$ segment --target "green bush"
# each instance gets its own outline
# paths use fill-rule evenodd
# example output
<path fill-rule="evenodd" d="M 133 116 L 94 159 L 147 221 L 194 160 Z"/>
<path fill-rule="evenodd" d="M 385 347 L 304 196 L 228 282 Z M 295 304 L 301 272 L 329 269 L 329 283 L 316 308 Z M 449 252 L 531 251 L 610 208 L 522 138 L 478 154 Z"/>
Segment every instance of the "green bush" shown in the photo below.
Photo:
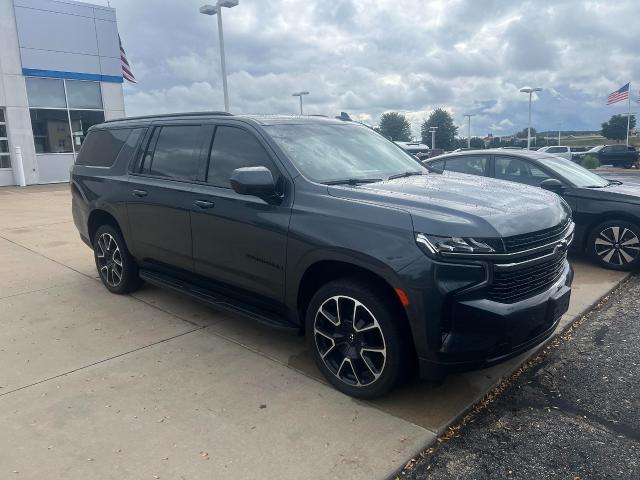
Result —
<path fill-rule="evenodd" d="M 594 169 L 599 167 L 600 165 L 599 161 L 597 157 L 593 155 L 588 155 L 582 160 L 581 165 L 584 167 L 588 169 Z"/>

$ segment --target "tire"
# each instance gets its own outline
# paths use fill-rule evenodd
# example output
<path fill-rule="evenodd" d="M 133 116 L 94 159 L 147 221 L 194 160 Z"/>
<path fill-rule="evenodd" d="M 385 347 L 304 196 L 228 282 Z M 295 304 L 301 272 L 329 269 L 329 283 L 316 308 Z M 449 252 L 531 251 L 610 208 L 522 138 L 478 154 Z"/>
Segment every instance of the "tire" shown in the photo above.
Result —
<path fill-rule="evenodd" d="M 587 252 L 594 262 L 602 267 L 615 270 L 628 271 L 636 269 L 640 266 L 640 227 L 634 223 L 623 220 L 612 220 L 603 222 L 591 230 L 587 242 Z"/>
<path fill-rule="evenodd" d="M 133 258 L 129 252 L 122 236 L 119 230 L 111 225 L 102 225 L 97 230 L 94 236 L 93 241 L 94 258 L 99 275 L 104 286 L 111 292 L 117 294 L 123 294 L 130 293 L 138 289 L 142 283 L 138 273 L 138 268 Z"/>
<path fill-rule="evenodd" d="M 353 397 L 364 399 L 371 399 L 382 396 L 392 390 L 403 375 L 407 365 L 406 354 L 407 349 L 399 322 L 403 321 L 385 299 L 366 283 L 353 279 L 342 279 L 330 282 L 321 287 L 311 299 L 306 315 L 306 325 L 307 339 L 315 362 L 327 380 L 338 390 Z M 354 314 L 358 316 L 353 323 Z"/>

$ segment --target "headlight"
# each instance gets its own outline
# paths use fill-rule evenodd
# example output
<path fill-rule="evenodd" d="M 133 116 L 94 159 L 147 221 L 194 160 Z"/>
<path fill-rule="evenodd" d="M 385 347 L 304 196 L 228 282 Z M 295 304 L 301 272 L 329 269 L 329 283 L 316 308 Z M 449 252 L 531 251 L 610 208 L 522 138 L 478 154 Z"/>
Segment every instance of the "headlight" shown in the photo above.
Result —
<path fill-rule="evenodd" d="M 477 240 L 472 238 L 450 237 L 437 236 L 420 233 L 416 234 L 416 242 L 427 255 L 436 256 L 444 252 L 451 253 L 461 253 L 486 254 L 496 252 L 495 248 L 488 244 L 486 240 Z"/>

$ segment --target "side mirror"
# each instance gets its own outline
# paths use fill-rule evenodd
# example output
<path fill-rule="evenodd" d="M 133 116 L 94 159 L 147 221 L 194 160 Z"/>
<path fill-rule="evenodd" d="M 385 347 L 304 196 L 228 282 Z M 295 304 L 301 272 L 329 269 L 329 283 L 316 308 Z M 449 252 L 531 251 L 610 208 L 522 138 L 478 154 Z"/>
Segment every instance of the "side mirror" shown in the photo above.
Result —
<path fill-rule="evenodd" d="M 563 192 L 565 188 L 563 183 L 557 179 L 553 178 L 549 178 L 541 182 L 539 186 L 544 189 L 555 193 L 559 193 Z"/>
<path fill-rule="evenodd" d="M 235 169 L 230 178 L 230 184 L 234 191 L 243 195 L 251 195 L 266 199 L 277 196 L 276 191 L 276 186 L 271 171 L 262 165 L 257 167 L 246 167 Z"/>

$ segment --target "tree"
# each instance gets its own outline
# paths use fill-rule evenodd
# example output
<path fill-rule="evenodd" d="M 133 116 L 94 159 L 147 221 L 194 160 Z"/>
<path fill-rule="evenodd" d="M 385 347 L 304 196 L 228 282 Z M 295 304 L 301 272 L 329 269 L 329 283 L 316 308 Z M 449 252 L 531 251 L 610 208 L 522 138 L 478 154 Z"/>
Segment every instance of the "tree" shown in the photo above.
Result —
<path fill-rule="evenodd" d="M 516 134 L 516 137 L 526 139 L 528 134 L 528 128 L 526 127 L 521 131 Z M 536 137 L 537 132 L 535 128 L 531 127 L 530 134 L 532 139 Z"/>
<path fill-rule="evenodd" d="M 608 122 L 602 123 L 602 128 L 601 132 L 602 136 L 608 139 L 619 141 L 626 140 L 627 132 L 627 120 L 626 115 L 613 115 Z M 629 121 L 629 128 L 632 129 L 636 127 L 636 119 L 634 115 L 632 115 Z"/>
<path fill-rule="evenodd" d="M 411 129 L 410 124 L 404 115 L 398 112 L 387 112 L 382 114 L 379 125 L 379 132 L 384 136 L 394 141 L 411 141 Z"/>
<path fill-rule="evenodd" d="M 437 127 L 435 135 L 435 144 L 436 148 L 441 148 L 445 150 L 452 150 L 455 145 L 455 139 L 458 129 L 454 124 L 451 115 L 443 109 L 437 107 L 421 125 L 421 131 L 422 143 L 426 144 L 433 148 L 430 130 L 431 127 Z"/>

